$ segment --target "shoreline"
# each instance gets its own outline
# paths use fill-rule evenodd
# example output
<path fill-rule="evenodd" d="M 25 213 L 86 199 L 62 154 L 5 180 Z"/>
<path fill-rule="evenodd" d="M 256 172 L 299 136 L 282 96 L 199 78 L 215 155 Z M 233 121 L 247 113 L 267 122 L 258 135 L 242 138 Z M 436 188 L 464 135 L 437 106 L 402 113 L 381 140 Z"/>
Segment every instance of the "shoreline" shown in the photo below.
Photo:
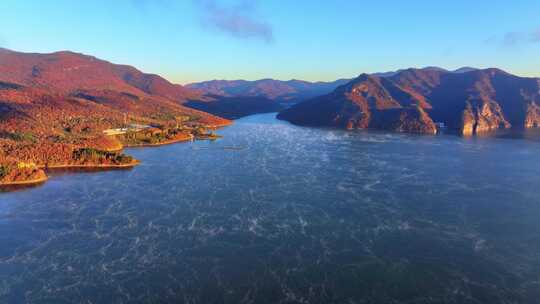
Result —
<path fill-rule="evenodd" d="M 99 170 L 130 169 L 142 163 L 138 160 L 134 160 L 130 163 L 126 164 L 72 164 L 50 165 L 45 165 L 37 166 L 37 168 L 44 171 L 45 175 L 37 179 L 0 183 L 0 192 L 6 192 L 19 190 L 19 187 L 24 188 L 42 185 L 49 180 L 49 176 L 47 175 L 47 171 L 64 170 L 70 170 L 85 169 L 90 170 L 94 169 Z M 179 139 L 168 140 L 168 141 L 152 144 L 122 145 L 121 149 L 108 151 L 109 152 L 116 152 L 124 150 L 124 148 L 141 148 L 156 147 L 193 141 L 199 139 L 195 136 L 191 135 L 191 136 Z M 233 122 L 219 126 L 215 125 L 211 126 L 207 126 L 208 129 L 215 130 L 223 128 L 232 125 Z M 208 139 L 200 139 L 204 141 Z"/>
<path fill-rule="evenodd" d="M 3 187 L 9 187 L 24 186 L 28 186 L 39 185 L 44 183 L 50 178 L 46 175 L 36 179 L 20 181 L 6 182 L 0 183 L 0 189 Z"/>
<path fill-rule="evenodd" d="M 133 168 L 141 163 L 140 161 L 136 160 L 131 163 L 127 164 L 117 164 L 113 165 L 107 164 L 101 164 L 71 165 L 38 166 L 37 168 L 43 171 L 44 175 L 39 178 L 21 181 L 4 182 L 0 182 L 0 192 L 5 191 L 13 190 L 17 190 L 17 187 L 23 187 L 28 186 L 28 187 L 41 185 L 42 184 L 49 180 L 49 176 L 47 175 L 47 171 L 64 170 L 69 170 L 86 169 L 90 170 L 94 169 L 99 170 L 104 170 L 125 169 L 129 169 Z"/>
<path fill-rule="evenodd" d="M 190 137 L 188 138 L 176 139 L 162 142 L 153 144 L 150 143 L 146 144 L 140 144 L 128 145 L 124 145 L 123 148 L 132 148 L 151 147 L 156 147 L 178 143 L 187 142 L 195 140 L 195 137 Z"/>
<path fill-rule="evenodd" d="M 96 169 L 103 169 L 112 168 L 110 169 L 119 168 L 132 168 L 140 164 L 141 162 L 137 160 L 127 164 L 95 164 L 73 165 L 57 165 L 47 166 L 49 165 L 41 166 L 37 167 L 44 170 L 65 169 L 82 169 L 86 168 L 91 169 L 95 168 Z"/>

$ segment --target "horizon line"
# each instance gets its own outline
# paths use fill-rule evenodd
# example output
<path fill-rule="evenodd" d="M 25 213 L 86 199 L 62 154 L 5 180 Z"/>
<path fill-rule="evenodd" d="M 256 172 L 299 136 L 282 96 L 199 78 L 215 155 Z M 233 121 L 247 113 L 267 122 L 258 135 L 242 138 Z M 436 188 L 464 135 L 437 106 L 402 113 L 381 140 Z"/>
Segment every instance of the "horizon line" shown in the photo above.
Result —
<path fill-rule="evenodd" d="M 255 82 L 269 80 L 285 82 L 297 81 L 313 83 L 330 83 L 342 80 L 352 80 L 364 74 L 372 75 L 376 74 L 399 73 L 399 72 L 411 69 L 419 70 L 428 69 L 440 69 L 449 72 L 454 72 L 464 68 L 470 68 L 480 70 L 497 69 L 516 76 L 526 78 L 538 78 L 540 81 L 540 76 L 535 76 L 527 74 L 512 72 L 496 66 L 480 67 L 465 65 L 457 67 L 448 68 L 441 65 L 411 66 L 388 71 L 368 72 L 361 72 L 349 77 L 346 76 L 328 80 L 312 80 L 310 77 L 301 79 L 296 77 L 290 78 L 271 77 L 255 78 L 214 78 L 202 80 L 182 81 L 177 80 L 173 75 L 168 76 L 158 72 L 149 72 L 141 69 L 137 64 L 131 63 L 116 63 L 108 59 L 104 59 L 88 53 L 66 49 L 62 49 L 57 51 L 46 52 L 24 51 L 15 50 L 10 48 L 0 47 L 0 51 L 2 50 L 6 51 L 26 54 L 43 55 L 48 55 L 64 53 L 69 53 L 91 57 L 116 65 L 121 65 L 130 66 L 145 74 L 152 74 L 163 78 L 173 84 L 187 86 L 206 82 L 223 81 L 233 82 L 238 81 Z"/>

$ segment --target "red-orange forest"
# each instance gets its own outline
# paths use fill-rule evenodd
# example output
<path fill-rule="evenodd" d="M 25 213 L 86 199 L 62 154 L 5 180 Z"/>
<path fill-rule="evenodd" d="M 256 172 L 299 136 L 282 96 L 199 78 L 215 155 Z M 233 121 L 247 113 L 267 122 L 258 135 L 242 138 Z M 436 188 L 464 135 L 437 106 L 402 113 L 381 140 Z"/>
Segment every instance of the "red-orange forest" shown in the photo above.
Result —
<path fill-rule="evenodd" d="M 145 74 L 130 66 L 117 65 L 89 56 L 68 52 L 61 52 L 50 54 L 37 54 L 21 53 L 0 49 L 0 184 L 15 184 L 44 181 L 47 177 L 43 169 L 58 167 L 127 167 L 136 165 L 138 161 L 120 152 L 124 146 L 139 145 L 156 145 L 188 140 L 199 137 L 206 138 L 213 137 L 208 130 L 230 124 L 230 121 L 183 105 L 187 100 L 205 99 L 199 91 L 175 85 L 156 75 Z M 115 136 L 106 136 L 104 129 L 122 129 L 125 133 Z M 132 132 L 129 125 L 134 125 L 137 130 Z"/>

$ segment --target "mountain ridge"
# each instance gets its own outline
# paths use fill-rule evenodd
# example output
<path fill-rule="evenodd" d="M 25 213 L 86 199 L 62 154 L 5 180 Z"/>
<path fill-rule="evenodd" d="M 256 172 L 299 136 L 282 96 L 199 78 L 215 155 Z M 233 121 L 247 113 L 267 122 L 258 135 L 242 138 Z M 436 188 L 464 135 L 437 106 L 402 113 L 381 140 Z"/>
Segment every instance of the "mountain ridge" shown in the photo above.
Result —
<path fill-rule="evenodd" d="M 339 79 L 335 81 L 327 82 L 322 81 L 312 82 L 294 79 L 284 81 L 267 78 L 253 81 L 245 80 L 213 80 L 190 84 L 186 85 L 187 88 L 196 89 L 206 94 L 217 95 L 228 97 L 263 97 L 280 102 L 298 102 L 311 97 L 330 92 L 338 86 L 347 82 L 349 79 Z"/>
<path fill-rule="evenodd" d="M 296 79 L 285 80 L 281 80 L 269 78 L 254 80 L 234 79 L 236 80 L 216 79 L 186 84 L 185 87 L 197 90 L 202 94 L 217 95 L 228 97 L 264 97 L 273 100 L 284 102 L 296 103 L 307 99 L 329 93 L 339 86 L 347 83 L 355 78 L 342 78 L 332 81 L 308 81 Z M 442 68 L 434 66 L 429 66 L 416 70 L 435 71 L 440 71 L 456 73 L 463 73 L 476 70 L 476 68 L 468 67 L 462 67 L 452 71 Z M 390 77 L 408 69 L 401 69 L 396 71 L 369 73 L 366 74 L 381 77 Z"/>
<path fill-rule="evenodd" d="M 363 74 L 329 94 L 315 98 L 294 106 L 281 112 L 277 117 L 301 125 L 314 125 L 333 126 L 351 129 L 360 129 L 371 128 L 405 132 L 426 133 L 430 134 L 435 133 L 438 125 L 442 124 L 465 135 L 471 135 L 503 128 L 518 127 L 530 128 L 540 126 L 540 82 L 538 78 L 519 77 L 496 68 L 474 69 L 458 73 L 433 69 L 405 69 L 393 75 L 382 77 L 375 75 Z"/>

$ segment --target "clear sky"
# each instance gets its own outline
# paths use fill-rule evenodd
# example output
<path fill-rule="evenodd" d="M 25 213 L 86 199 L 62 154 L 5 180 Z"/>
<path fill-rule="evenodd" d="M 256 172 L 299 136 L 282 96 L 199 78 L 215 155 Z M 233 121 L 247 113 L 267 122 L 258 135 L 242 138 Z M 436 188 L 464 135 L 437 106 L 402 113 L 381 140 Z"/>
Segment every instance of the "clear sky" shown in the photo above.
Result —
<path fill-rule="evenodd" d="M 410 67 L 439 66 L 452 69 L 463 66 L 498 67 L 519 75 L 540 77 L 540 0 L 452 0 L 445 1 L 429 0 L 368 0 L 164 0 L 94 0 L 90 1 L 66 0 L 0 0 L 0 46 L 19 51 L 32 52 L 51 52 L 61 50 L 70 50 L 92 55 L 116 63 L 130 64 L 146 72 L 157 73 L 176 83 L 184 83 L 214 79 L 258 79 L 262 78 L 320 80 L 329 80 L 352 77 L 364 72 L 378 72 Z"/>

